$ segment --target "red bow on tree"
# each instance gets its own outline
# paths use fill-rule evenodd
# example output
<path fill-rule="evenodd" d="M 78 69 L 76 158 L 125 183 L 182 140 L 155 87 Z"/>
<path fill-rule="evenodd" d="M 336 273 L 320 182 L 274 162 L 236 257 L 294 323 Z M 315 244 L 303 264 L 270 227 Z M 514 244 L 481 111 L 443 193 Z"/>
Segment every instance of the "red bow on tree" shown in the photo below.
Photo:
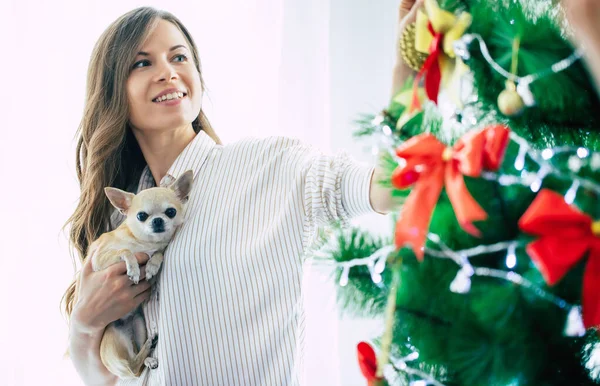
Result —
<path fill-rule="evenodd" d="M 554 285 L 576 264 L 588 254 L 588 259 L 584 273 L 582 293 L 582 311 L 583 321 L 586 328 L 600 326 L 600 222 L 594 222 L 591 217 L 568 205 L 565 201 L 563 196 L 550 190 L 544 189 L 537 196 L 519 221 L 519 226 L 524 232 L 539 236 L 539 238 L 528 245 L 526 249 L 528 254 L 538 267 L 548 285 Z"/>
<path fill-rule="evenodd" d="M 405 160 L 406 164 L 396 169 L 392 176 L 392 182 L 395 187 L 402 189 L 415 185 L 405 202 L 396 226 L 395 243 L 398 248 L 408 243 L 419 260 L 423 259 L 423 249 L 433 210 L 444 187 L 452 204 L 459 223 L 464 230 L 473 235 L 479 236 L 481 232 L 473 225 L 474 221 L 486 220 L 487 215 L 467 190 L 463 176 L 479 177 L 483 170 L 497 170 L 501 164 L 508 141 L 509 129 L 502 125 L 493 125 L 480 130 L 468 133 L 452 147 L 447 147 L 430 134 L 421 134 L 410 139 L 396 149 L 397 156 Z"/>
<path fill-rule="evenodd" d="M 377 386 L 384 385 L 384 379 L 376 376 L 377 370 L 377 360 L 376 355 L 374 350 L 368 343 L 364 342 L 360 342 L 357 346 L 357 350 L 359 366 L 363 375 L 368 382 L 368 386 Z"/>

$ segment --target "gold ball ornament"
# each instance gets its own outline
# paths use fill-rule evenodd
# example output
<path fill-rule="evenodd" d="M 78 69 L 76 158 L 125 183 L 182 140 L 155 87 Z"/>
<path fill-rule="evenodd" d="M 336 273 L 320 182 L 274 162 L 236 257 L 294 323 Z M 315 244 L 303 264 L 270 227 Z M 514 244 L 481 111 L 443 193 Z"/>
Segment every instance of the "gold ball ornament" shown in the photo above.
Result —
<path fill-rule="evenodd" d="M 416 23 L 411 23 L 406 26 L 399 40 L 399 47 L 401 56 L 404 62 L 412 69 L 416 71 L 420 70 L 428 56 L 427 54 L 420 52 L 415 49 L 415 45 Z"/>
<path fill-rule="evenodd" d="M 524 111 L 525 105 L 523 100 L 516 90 L 513 83 L 512 87 L 508 84 L 506 89 L 501 92 L 498 97 L 498 105 L 499 109 L 504 115 L 509 116 L 518 116 Z"/>

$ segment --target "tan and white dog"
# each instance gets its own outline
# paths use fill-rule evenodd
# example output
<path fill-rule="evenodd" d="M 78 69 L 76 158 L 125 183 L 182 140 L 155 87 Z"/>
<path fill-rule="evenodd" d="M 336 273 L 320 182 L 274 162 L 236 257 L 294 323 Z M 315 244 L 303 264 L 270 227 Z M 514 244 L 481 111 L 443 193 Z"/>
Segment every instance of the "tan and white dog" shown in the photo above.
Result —
<path fill-rule="evenodd" d="M 163 252 L 179 226 L 183 223 L 184 215 L 183 210 L 193 184 L 193 172 L 189 169 L 167 187 L 156 187 L 140 191 L 137 195 L 114 188 L 105 188 L 105 192 L 113 206 L 127 217 L 116 230 L 102 234 L 89 248 L 88 257 L 92 259 L 93 270 L 98 271 L 121 261 L 125 261 L 129 278 L 137 284 L 140 278 L 140 268 L 135 256 L 139 251 L 151 256 L 146 265 L 146 281 L 156 276 L 163 261 Z M 155 359 L 148 356 L 157 343 L 157 336 L 148 337 L 141 304 L 137 309 L 120 319 L 108 324 L 101 341 L 100 350 L 101 360 L 108 370 L 122 379 L 140 377 L 145 365 L 155 369 L 157 364 Z"/>

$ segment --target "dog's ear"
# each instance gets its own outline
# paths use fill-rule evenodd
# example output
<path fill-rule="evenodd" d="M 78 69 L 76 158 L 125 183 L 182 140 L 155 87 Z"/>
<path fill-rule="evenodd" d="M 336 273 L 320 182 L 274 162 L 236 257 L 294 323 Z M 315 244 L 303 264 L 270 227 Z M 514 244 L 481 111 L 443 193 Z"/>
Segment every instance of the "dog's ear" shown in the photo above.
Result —
<path fill-rule="evenodd" d="M 104 189 L 106 195 L 113 206 L 117 209 L 123 214 L 126 215 L 127 212 L 131 205 L 134 195 L 133 193 L 126 192 L 122 190 L 115 188 L 111 187 L 107 187 Z"/>
<path fill-rule="evenodd" d="M 187 201 L 188 197 L 193 185 L 193 170 L 188 170 L 181 175 L 172 183 L 170 187 L 176 194 L 179 200 L 184 203 Z"/>

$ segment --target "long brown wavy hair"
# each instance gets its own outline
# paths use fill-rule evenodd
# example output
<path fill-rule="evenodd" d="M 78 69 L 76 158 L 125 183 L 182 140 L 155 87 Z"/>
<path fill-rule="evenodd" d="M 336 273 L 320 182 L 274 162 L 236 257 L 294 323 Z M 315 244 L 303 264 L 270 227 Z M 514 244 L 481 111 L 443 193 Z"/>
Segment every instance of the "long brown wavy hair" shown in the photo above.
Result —
<path fill-rule="evenodd" d="M 125 190 L 132 186 L 136 186 L 146 163 L 139 146 L 128 124 L 129 114 L 126 90 L 126 82 L 137 53 L 148 36 L 154 29 L 160 20 L 170 21 L 182 32 L 190 48 L 204 90 L 200 61 L 197 48 L 189 32 L 175 16 L 167 12 L 148 7 L 141 7 L 124 14 L 109 26 L 100 37 L 93 50 L 88 68 L 85 108 L 77 133 L 76 160 L 76 170 L 81 190 L 80 199 L 76 209 L 64 226 L 69 228 L 70 244 L 75 250 L 81 263 L 84 263 L 89 245 L 103 233 L 110 230 L 111 206 L 103 191 L 104 187 L 111 186 Z M 192 124 L 194 132 L 204 131 L 218 143 L 221 143 L 202 110 Z M 61 301 L 61 305 L 69 319 L 75 302 L 77 278 L 67 289 Z M 73 256 L 75 263 L 77 257 Z"/>

